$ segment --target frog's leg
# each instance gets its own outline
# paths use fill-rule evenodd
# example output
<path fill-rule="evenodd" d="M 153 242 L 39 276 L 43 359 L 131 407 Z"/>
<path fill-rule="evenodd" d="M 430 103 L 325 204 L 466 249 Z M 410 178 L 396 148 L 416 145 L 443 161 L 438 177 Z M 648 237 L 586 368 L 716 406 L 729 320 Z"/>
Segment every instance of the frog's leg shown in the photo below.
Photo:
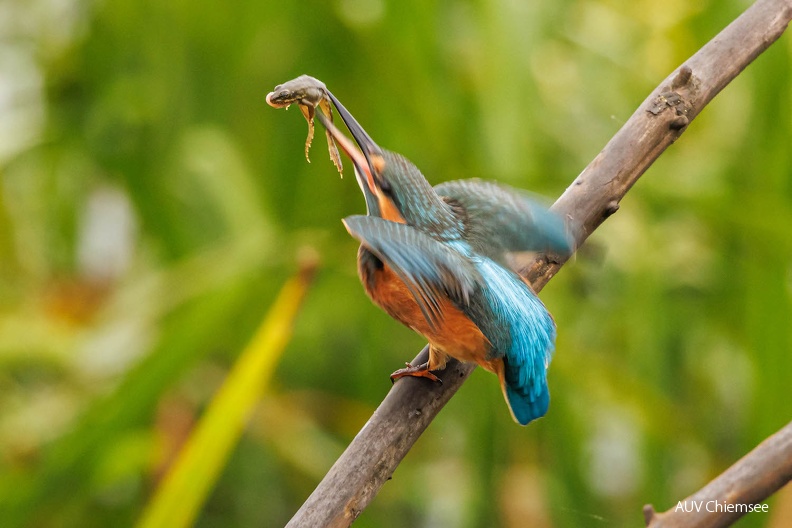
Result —
<path fill-rule="evenodd" d="M 298 105 L 308 123 L 308 134 L 305 145 L 305 155 L 306 159 L 310 164 L 309 152 L 314 135 L 314 123 L 315 107 L 309 104 L 307 105 L 300 102 Z"/>
<path fill-rule="evenodd" d="M 330 158 L 340 174 L 343 178 L 343 167 L 340 155 L 336 144 L 330 131 L 326 129 L 325 131 Z M 323 98 L 319 104 L 320 109 L 327 117 L 331 123 L 333 122 L 332 111 L 330 103 L 327 98 Z"/>

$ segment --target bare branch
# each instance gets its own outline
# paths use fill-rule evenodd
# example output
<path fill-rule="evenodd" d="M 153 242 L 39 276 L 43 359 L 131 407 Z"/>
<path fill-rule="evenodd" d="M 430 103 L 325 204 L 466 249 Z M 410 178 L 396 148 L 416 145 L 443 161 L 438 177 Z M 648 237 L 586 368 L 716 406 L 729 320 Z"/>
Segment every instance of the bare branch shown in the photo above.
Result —
<path fill-rule="evenodd" d="M 609 216 L 618 210 L 620 200 L 657 157 L 686 130 L 687 126 L 713 97 L 783 33 L 792 16 L 792 0 L 759 0 L 659 85 L 641 105 L 602 151 L 574 181 L 553 206 L 554 210 L 570 219 L 572 225 L 577 226 L 576 237 L 578 246 Z M 438 412 L 460 387 L 475 366 L 451 361 L 441 374 L 442 385 L 415 378 L 405 378 L 398 381 L 372 416 L 287 526 L 291 528 L 346 527 L 362 512 Z M 521 270 L 538 292 L 563 264 L 563 260 L 546 256 L 525 264 Z M 412 363 L 426 362 L 427 348 Z"/>
<path fill-rule="evenodd" d="M 717 528 L 729 526 L 748 511 L 744 508 L 733 508 L 726 505 L 741 506 L 758 504 L 782 487 L 792 479 L 792 422 L 770 437 L 699 491 L 688 497 L 666 512 L 656 513 L 650 505 L 643 507 L 648 528 Z"/>

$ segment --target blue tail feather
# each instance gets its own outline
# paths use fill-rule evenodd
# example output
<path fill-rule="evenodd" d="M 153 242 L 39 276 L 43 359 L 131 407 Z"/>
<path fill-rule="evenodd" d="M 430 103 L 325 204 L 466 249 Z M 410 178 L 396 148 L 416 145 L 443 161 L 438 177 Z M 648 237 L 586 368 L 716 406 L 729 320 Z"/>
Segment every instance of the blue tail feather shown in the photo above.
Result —
<path fill-rule="evenodd" d="M 503 379 L 503 392 L 515 420 L 524 425 L 546 414 L 549 404 L 549 395 L 546 374 L 553 353 L 556 334 L 554 321 L 543 304 L 518 276 L 488 259 L 482 259 L 477 265 L 488 286 L 483 291 L 487 308 L 483 317 L 477 317 L 476 322 L 493 345 L 490 353 L 492 358 L 502 358 L 504 366 Z"/>
<path fill-rule="evenodd" d="M 542 391 L 536 396 L 532 396 L 529 391 L 524 387 L 514 386 L 507 384 L 505 387 L 505 394 L 508 405 L 515 420 L 522 425 L 526 425 L 532 421 L 541 417 L 547 413 L 549 406 L 550 394 L 545 384 Z"/>

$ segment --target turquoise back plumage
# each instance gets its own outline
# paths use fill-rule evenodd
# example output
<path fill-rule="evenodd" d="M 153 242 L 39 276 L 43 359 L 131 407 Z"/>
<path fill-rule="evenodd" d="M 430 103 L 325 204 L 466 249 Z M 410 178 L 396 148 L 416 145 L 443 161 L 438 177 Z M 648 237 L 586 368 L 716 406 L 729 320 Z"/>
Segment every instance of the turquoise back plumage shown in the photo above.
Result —
<path fill-rule="evenodd" d="M 490 259 L 478 257 L 476 266 L 482 277 L 484 287 L 479 290 L 484 301 L 484 306 L 471 305 L 470 316 L 493 345 L 488 359 L 503 359 L 505 374 L 504 393 L 514 419 L 524 425 L 546 414 L 549 404 L 549 396 L 546 373 L 553 354 L 556 335 L 555 323 L 542 302 L 517 275 Z"/>
<path fill-rule="evenodd" d="M 472 262 L 476 271 L 476 283 L 469 300 L 461 309 L 476 324 L 492 345 L 487 355 L 486 360 L 502 359 L 504 364 L 503 392 L 515 420 L 523 426 L 547 413 L 549 402 L 546 372 L 553 355 L 556 332 L 555 322 L 545 306 L 530 288 L 516 273 L 488 257 L 474 251 L 472 246 L 465 239 L 444 243 L 443 247 L 451 247 L 468 262 Z M 459 269 L 459 275 L 471 272 Z"/>

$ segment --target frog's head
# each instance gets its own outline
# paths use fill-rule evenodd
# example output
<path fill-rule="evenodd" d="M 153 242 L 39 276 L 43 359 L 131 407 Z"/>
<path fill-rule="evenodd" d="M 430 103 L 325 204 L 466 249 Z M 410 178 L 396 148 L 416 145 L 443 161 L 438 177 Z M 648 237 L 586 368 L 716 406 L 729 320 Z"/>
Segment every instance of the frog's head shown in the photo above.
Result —
<path fill-rule="evenodd" d="M 302 75 L 294 79 L 285 83 L 276 86 L 266 97 L 266 102 L 271 106 L 277 108 L 287 107 L 294 103 L 313 106 L 317 106 L 325 96 L 326 92 L 326 87 L 324 83 L 308 75 Z"/>

